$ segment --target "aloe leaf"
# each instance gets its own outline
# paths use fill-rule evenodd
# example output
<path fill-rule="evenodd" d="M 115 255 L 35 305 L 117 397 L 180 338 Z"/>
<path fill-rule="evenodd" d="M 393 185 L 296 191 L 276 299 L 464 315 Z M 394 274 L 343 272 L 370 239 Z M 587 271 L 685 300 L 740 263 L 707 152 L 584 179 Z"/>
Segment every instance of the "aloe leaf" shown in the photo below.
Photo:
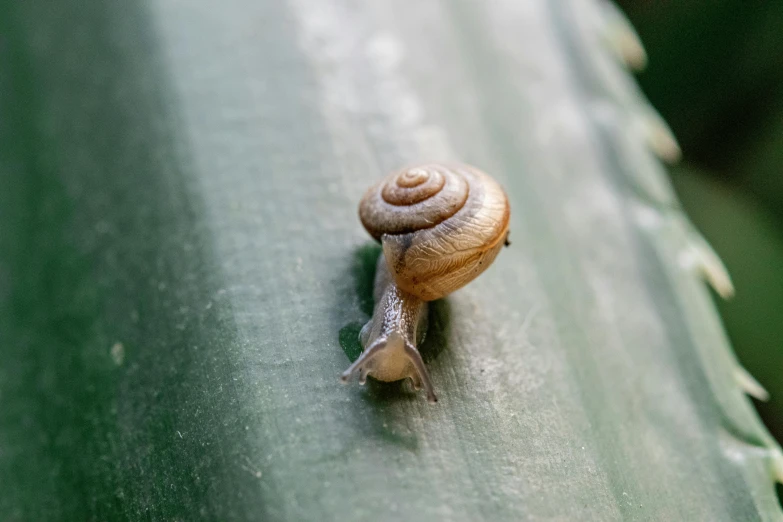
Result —
<path fill-rule="evenodd" d="M 612 5 L 588 1 L 419 2 L 318 0 L 145 2 L 69 1 L 54 4 L 35 0 L 2 4 L 0 144 L 0 520 L 30 520 L 781 520 L 773 482 L 782 475 L 780 452 L 742 392 L 751 382 L 732 354 L 700 274 L 730 295 L 731 284 L 719 260 L 682 214 L 655 153 L 675 158 L 677 145 L 623 68 L 632 32 Z M 373 254 L 354 210 L 364 188 L 390 169 L 421 159 L 461 159 L 489 171 L 506 186 L 512 206 L 512 245 L 481 278 L 436 306 L 428 364 L 441 401 L 435 407 L 400 386 L 340 387 L 337 377 L 350 361 L 339 344 L 341 330 L 368 319 L 366 259 Z"/>
<path fill-rule="evenodd" d="M 783 264 L 783 235 L 776 226 L 775 216 L 758 201 L 715 180 L 715 173 L 701 171 L 692 167 L 682 166 L 673 171 L 673 180 L 683 202 L 696 224 L 702 228 L 705 235 L 719 252 L 729 268 L 738 290 L 736 295 L 732 300 L 718 302 L 718 308 L 740 360 L 772 396 L 769 400 L 757 405 L 761 416 L 778 440 L 783 436 L 783 384 L 778 369 L 783 367 L 783 352 L 780 348 L 783 337 L 783 327 L 777 311 L 783 308 L 783 273 L 780 269 Z"/>

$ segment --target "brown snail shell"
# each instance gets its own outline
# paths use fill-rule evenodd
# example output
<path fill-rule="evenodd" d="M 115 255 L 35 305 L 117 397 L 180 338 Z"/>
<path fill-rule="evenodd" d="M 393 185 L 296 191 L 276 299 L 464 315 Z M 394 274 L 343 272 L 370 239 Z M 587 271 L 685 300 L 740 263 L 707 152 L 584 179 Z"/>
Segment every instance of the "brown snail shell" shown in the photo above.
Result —
<path fill-rule="evenodd" d="M 359 205 L 359 215 L 364 226 L 373 237 L 381 242 L 388 268 L 396 284 L 404 290 L 425 301 L 438 299 L 460 288 L 481 274 L 493 261 L 505 243 L 508 233 L 510 213 L 508 200 L 501 186 L 488 175 L 473 167 L 462 164 L 427 163 L 409 167 L 389 175 L 367 191 Z"/>

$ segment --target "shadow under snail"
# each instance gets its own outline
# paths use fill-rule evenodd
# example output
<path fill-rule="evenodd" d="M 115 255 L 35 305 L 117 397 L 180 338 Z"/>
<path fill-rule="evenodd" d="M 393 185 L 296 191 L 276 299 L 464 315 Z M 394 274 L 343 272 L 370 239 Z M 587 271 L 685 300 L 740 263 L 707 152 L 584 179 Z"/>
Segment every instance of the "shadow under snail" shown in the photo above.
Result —
<path fill-rule="evenodd" d="M 374 314 L 359 334 L 363 353 L 340 377 L 345 383 L 356 373 L 362 385 L 368 376 L 388 382 L 409 378 L 415 390 L 424 388 L 430 403 L 437 401 L 431 380 L 417 347 L 426 335 L 427 302 L 442 298 L 467 284 L 488 268 L 507 241 L 510 213 L 508 200 L 501 186 L 488 175 L 469 165 L 428 163 L 410 167 L 389 175 L 367 191 L 359 206 L 359 216 L 366 230 L 382 244 L 383 252 L 378 261 L 374 287 Z"/>

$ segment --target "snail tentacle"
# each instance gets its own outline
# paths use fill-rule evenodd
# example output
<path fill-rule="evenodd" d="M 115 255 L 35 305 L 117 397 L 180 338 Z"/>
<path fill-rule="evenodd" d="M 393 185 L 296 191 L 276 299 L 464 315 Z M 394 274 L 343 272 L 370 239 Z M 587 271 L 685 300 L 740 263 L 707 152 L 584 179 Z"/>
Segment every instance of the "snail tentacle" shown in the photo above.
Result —
<path fill-rule="evenodd" d="M 417 371 L 419 379 L 418 383 L 421 388 L 422 383 L 427 394 L 428 402 L 435 404 L 438 400 L 434 392 L 434 388 L 419 351 L 412 343 L 405 343 L 405 351 Z"/>
<path fill-rule="evenodd" d="M 362 353 L 341 376 L 341 380 L 346 383 L 347 383 L 354 374 L 358 372 L 360 373 L 360 383 L 363 377 L 366 381 L 366 374 L 364 371 L 364 367 L 368 365 L 372 358 L 385 348 L 386 343 L 386 339 L 379 339 L 370 347 L 366 349 Z"/>

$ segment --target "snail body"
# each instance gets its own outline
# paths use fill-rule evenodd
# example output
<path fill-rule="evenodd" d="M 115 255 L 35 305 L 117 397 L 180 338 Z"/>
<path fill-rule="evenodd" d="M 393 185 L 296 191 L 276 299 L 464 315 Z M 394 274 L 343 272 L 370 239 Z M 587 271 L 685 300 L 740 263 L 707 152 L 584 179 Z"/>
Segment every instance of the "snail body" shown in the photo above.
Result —
<path fill-rule="evenodd" d="M 360 383 L 364 383 L 368 375 L 383 381 L 393 381 L 410 378 L 416 390 L 424 386 L 430 403 L 437 400 L 426 369 L 417 348 L 426 333 L 427 302 L 442 298 L 470 282 L 488 268 L 507 241 L 510 212 L 507 197 L 499 184 L 488 175 L 468 165 L 429 163 L 410 167 L 389 175 L 367 191 L 359 206 L 359 216 L 366 230 L 382 244 L 383 253 L 379 258 L 374 290 L 375 306 L 373 316 L 360 333 L 360 341 L 364 349 L 363 354 L 341 375 L 344 382 L 357 372 Z"/>

